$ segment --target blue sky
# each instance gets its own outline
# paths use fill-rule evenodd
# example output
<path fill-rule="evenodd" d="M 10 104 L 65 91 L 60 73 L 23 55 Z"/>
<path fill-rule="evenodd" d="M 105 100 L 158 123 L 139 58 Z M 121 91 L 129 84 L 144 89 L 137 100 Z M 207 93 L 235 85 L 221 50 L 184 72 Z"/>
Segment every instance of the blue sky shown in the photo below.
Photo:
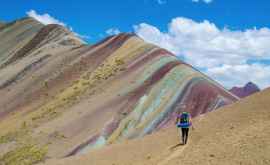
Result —
<path fill-rule="evenodd" d="M 116 27 L 123 31 L 132 31 L 132 26 L 144 22 L 157 26 L 162 30 L 165 30 L 169 21 L 173 18 L 181 16 L 182 17 L 186 17 L 197 21 L 208 20 L 215 23 L 218 27 L 222 28 L 226 26 L 232 29 L 242 29 L 257 27 L 270 27 L 270 0 L 215 0 L 210 3 L 198 2 L 196 3 L 191 0 L 163 0 L 164 4 L 159 4 L 157 0 L 93 0 L 89 1 L 85 0 L 70 0 L 66 1 L 52 0 L 36 1 L 38 0 L 9 0 L 1 2 L 0 11 L 0 19 L 10 21 L 25 16 L 26 12 L 32 9 L 40 13 L 47 13 L 64 22 L 81 34 L 91 36 L 89 40 L 94 42 L 100 38 L 100 34 L 112 27 Z"/>
<path fill-rule="evenodd" d="M 247 81 L 252 81 L 256 83 L 262 88 L 270 86 L 270 0 L 170 0 L 96 0 L 71 0 L 67 1 L 47 0 L 42 1 L 32 0 L 10 0 L 1 2 L 0 11 L 0 20 L 9 21 L 29 15 L 43 19 L 45 14 L 58 23 L 63 24 L 82 36 L 91 43 L 95 42 L 110 34 L 133 31 L 147 41 L 156 44 L 173 52 L 178 56 L 218 81 L 228 88 L 235 85 L 244 85 Z"/>

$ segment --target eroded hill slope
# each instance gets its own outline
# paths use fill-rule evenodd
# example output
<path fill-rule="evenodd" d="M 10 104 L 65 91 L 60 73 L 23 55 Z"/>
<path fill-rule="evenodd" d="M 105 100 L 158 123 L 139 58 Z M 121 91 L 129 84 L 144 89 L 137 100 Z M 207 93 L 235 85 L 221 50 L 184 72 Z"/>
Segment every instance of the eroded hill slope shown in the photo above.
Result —
<path fill-rule="evenodd" d="M 199 164 L 204 165 L 229 165 L 237 165 L 242 164 L 249 165 L 265 165 L 270 163 L 270 111 L 270 89 L 268 89 L 249 97 L 231 105 L 227 106 L 216 111 L 201 116 L 195 119 L 194 123 L 195 129 L 191 132 L 191 136 L 187 145 L 183 146 L 179 143 L 180 138 L 177 130 L 173 127 L 168 128 L 140 139 L 125 141 L 121 143 L 112 145 L 101 149 L 92 151 L 82 156 L 75 156 L 58 160 L 50 160 L 45 163 L 47 165 L 70 165 L 75 164 L 86 165 L 90 164 L 101 165 L 106 165 L 110 164 L 119 165 L 177 165 L 182 164 L 195 165 Z"/>
<path fill-rule="evenodd" d="M 10 23 L 0 31 L 1 39 L 0 51 L 5 53 L 1 54 L 0 69 L 0 95 L 5 97 L 0 98 L 0 155 L 3 161 L 9 160 L 8 165 L 22 159 L 31 164 L 46 158 L 60 158 L 89 152 L 94 149 L 115 143 L 122 140 L 141 137 L 169 126 L 174 122 L 176 112 L 186 110 L 195 116 L 212 111 L 221 106 L 232 103 L 239 99 L 221 86 L 189 65 L 179 60 L 171 53 L 154 45 L 147 43 L 140 38 L 133 34 L 125 33 L 109 37 L 94 45 L 87 45 L 71 32 L 59 25 L 42 25 L 34 20 L 29 18 Z M 11 156 L 16 154 L 18 159 Z"/>

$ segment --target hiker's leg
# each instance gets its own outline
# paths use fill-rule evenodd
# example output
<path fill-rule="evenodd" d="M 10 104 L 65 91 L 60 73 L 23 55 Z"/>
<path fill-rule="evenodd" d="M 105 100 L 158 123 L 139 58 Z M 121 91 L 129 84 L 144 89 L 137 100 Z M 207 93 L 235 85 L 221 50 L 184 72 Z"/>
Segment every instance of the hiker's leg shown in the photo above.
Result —
<path fill-rule="evenodd" d="M 185 128 L 181 128 L 182 134 L 182 142 L 184 145 L 185 139 Z"/>
<path fill-rule="evenodd" d="M 188 139 L 189 128 L 186 128 L 185 135 L 186 133 L 185 138 L 185 145 L 187 143 Z"/>
<path fill-rule="evenodd" d="M 186 138 L 186 128 L 182 128 L 183 132 L 183 144 L 185 144 Z"/>

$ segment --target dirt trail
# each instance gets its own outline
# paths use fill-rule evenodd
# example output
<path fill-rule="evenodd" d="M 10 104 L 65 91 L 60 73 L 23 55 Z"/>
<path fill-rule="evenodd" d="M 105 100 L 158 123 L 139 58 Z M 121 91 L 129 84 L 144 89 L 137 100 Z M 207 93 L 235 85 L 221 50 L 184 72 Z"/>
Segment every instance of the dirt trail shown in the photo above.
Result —
<path fill-rule="evenodd" d="M 174 159 L 178 157 L 178 156 L 182 154 L 186 147 L 186 144 L 185 146 L 177 147 L 178 148 L 169 155 L 169 156 L 159 163 L 156 165 L 166 165 L 169 161 Z"/>

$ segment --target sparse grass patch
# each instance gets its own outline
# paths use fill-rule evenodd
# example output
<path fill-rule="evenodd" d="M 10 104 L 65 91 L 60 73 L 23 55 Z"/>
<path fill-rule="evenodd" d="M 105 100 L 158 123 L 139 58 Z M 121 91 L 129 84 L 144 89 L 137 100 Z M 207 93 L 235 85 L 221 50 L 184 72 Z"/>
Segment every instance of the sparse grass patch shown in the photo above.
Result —
<path fill-rule="evenodd" d="M 21 129 L 17 131 L 9 132 L 7 134 L 0 136 L 0 144 L 3 144 L 15 141 L 17 141 L 19 137 L 20 138 L 26 136 L 28 131 L 26 131 L 28 130 L 24 128 L 24 124 L 26 123 L 23 123 Z"/>
<path fill-rule="evenodd" d="M 57 139 L 66 139 L 66 136 L 65 135 L 60 133 L 60 132 L 57 131 L 53 133 L 52 136 Z"/>
<path fill-rule="evenodd" d="M 45 88 L 49 88 L 48 81 L 44 81 L 44 86 Z"/>
<path fill-rule="evenodd" d="M 88 73 L 82 76 L 81 79 L 75 81 L 73 85 L 66 89 L 57 96 L 53 101 L 46 105 L 42 108 L 42 112 L 34 115 L 33 117 L 32 115 L 32 122 L 34 122 L 51 119 L 57 116 L 57 115 L 61 113 L 56 111 L 57 107 L 62 107 L 68 104 L 73 104 L 75 101 L 80 99 L 80 95 L 90 88 L 94 88 L 100 81 L 106 80 L 111 77 L 115 75 L 117 72 L 121 70 L 123 64 L 125 64 L 124 60 L 120 58 L 113 58 L 115 59 L 106 61 L 97 68 L 94 72 Z"/>
<path fill-rule="evenodd" d="M 40 114 L 33 116 L 32 119 L 33 123 L 35 121 L 41 120 L 45 120 L 47 118 L 53 118 L 57 116 L 58 112 L 57 112 L 53 109 L 51 108 L 49 108 L 47 109 Z"/>
<path fill-rule="evenodd" d="M 16 132 L 11 132 L 7 133 L 7 134 L 0 137 L 0 144 L 3 144 L 14 141 L 16 140 L 17 136 L 18 133 Z"/>
<path fill-rule="evenodd" d="M 43 122 L 54 119 L 55 118 L 62 113 L 56 109 L 63 107 L 62 108 L 68 105 L 74 104 L 77 100 L 79 100 L 81 95 L 87 91 L 89 89 L 94 89 L 97 85 L 103 81 L 108 79 L 113 76 L 119 71 L 123 68 L 123 64 L 125 64 L 125 62 L 123 58 L 115 57 L 115 58 L 108 60 L 104 61 L 104 63 L 99 66 L 95 71 L 86 73 L 87 74 L 82 75 L 80 79 L 76 80 L 71 86 L 62 91 L 57 95 L 56 95 L 54 99 L 43 106 L 38 110 L 33 113 L 29 119 L 29 123 L 27 123 L 27 127 L 32 128 L 30 127 L 34 127 L 34 125 L 38 125 Z M 49 81 L 45 81 L 44 84 L 45 87 L 49 87 L 48 82 Z M 25 125 L 26 127 L 26 123 L 24 123 Z"/>
<path fill-rule="evenodd" d="M 39 162 L 44 160 L 48 150 L 46 146 L 42 147 L 40 147 L 36 145 L 30 144 L 25 144 L 27 145 L 20 146 L 9 152 L 8 152 L 1 157 L 0 158 L 0 164 L 3 165 L 31 165 Z"/>

